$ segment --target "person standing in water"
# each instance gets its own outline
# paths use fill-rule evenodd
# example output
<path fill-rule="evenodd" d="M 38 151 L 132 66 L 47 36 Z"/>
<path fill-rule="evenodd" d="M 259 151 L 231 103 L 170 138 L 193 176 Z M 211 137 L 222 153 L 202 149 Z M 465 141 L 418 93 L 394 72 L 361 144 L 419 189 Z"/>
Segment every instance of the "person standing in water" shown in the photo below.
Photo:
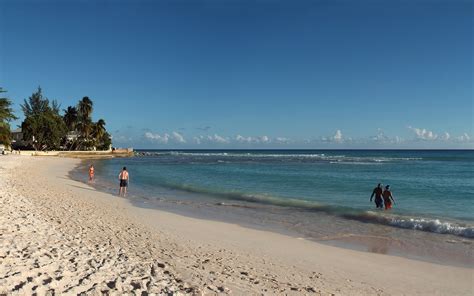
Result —
<path fill-rule="evenodd" d="M 125 166 L 123 169 L 119 174 L 120 189 L 119 190 L 119 196 L 126 196 L 129 179 L 129 174 Z"/>
<path fill-rule="evenodd" d="M 94 168 L 92 164 L 91 164 L 89 168 L 89 182 L 93 182 L 94 180 Z"/>
<path fill-rule="evenodd" d="M 385 206 L 385 210 L 388 210 L 392 208 L 392 202 L 395 203 L 395 201 L 390 190 L 390 185 L 386 185 L 388 186 L 385 186 L 385 190 L 383 192 L 383 197 Z"/>
<path fill-rule="evenodd" d="M 375 194 L 375 200 L 376 208 L 383 208 L 383 204 L 382 195 L 383 194 L 382 189 L 382 184 L 379 183 L 376 188 L 375 187 L 370 198 L 370 201 L 371 203 L 374 196 Z"/>

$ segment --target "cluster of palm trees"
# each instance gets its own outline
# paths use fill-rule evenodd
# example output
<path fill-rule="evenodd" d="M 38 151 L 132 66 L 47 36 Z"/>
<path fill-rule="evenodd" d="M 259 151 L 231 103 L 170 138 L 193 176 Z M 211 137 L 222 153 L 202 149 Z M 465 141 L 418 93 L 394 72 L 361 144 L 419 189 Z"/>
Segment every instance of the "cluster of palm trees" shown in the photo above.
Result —
<path fill-rule="evenodd" d="M 11 102 L 8 98 L 0 97 L 0 144 L 3 144 L 10 145 L 11 139 L 9 121 L 17 119 L 15 115 L 14 116 L 13 111 L 11 107 Z M 7 92 L 1 86 L 0 88 L 0 94 Z"/>
<path fill-rule="evenodd" d="M 96 122 L 92 121 L 93 104 L 92 100 L 87 96 L 82 98 L 76 106 L 70 106 L 65 109 L 63 115 L 61 115 L 60 104 L 55 100 L 50 101 L 43 96 L 41 87 L 20 105 L 25 117 L 21 125 L 23 137 L 22 144 L 14 143 L 18 148 L 27 149 L 32 147 L 36 150 L 108 150 L 111 146 L 111 135 L 106 131 L 104 119 L 100 119 Z M 11 107 L 12 103 L 9 99 L 1 97 L 2 93 L 7 92 L 0 86 L 0 143 L 10 147 L 12 138 L 9 122 L 18 118 L 14 114 Z"/>
<path fill-rule="evenodd" d="M 68 131 L 67 140 L 65 144 L 69 150 L 90 150 L 95 148 L 101 150 L 108 149 L 108 147 L 111 143 L 110 136 L 107 132 L 105 127 L 106 123 L 103 119 L 99 119 L 96 123 L 92 121 L 93 103 L 87 95 L 81 99 L 76 106 L 70 106 L 63 110 L 64 112 L 63 119 Z"/>

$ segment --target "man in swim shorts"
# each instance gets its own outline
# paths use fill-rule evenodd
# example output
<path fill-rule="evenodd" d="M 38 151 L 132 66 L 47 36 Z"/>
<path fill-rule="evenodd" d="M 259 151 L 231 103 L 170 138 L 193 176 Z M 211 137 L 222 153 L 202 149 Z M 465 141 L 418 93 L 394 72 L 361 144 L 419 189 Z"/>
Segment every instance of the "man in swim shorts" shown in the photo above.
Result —
<path fill-rule="evenodd" d="M 386 185 L 388 186 L 385 186 L 385 190 L 383 192 L 383 197 L 385 206 L 385 210 L 388 210 L 392 208 L 392 202 L 395 203 L 394 199 L 390 190 L 390 185 Z"/>
<path fill-rule="evenodd" d="M 128 184 L 129 178 L 129 174 L 125 166 L 123 169 L 120 173 L 119 176 L 120 187 L 119 192 L 119 196 L 126 196 Z"/>
<path fill-rule="evenodd" d="M 375 200 L 376 208 L 383 208 L 382 193 L 383 195 L 382 188 L 382 184 L 379 183 L 376 188 L 374 188 L 373 192 L 370 198 L 370 201 L 371 203 L 374 196 L 375 194 Z"/>

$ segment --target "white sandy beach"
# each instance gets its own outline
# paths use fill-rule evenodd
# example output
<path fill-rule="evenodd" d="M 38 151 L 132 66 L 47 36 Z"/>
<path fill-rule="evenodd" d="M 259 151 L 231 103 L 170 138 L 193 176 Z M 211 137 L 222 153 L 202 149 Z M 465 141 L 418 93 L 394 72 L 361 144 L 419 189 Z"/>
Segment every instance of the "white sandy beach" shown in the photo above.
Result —
<path fill-rule="evenodd" d="M 275 233 L 245 228 L 234 224 L 190 218 L 158 210 L 134 207 L 128 200 L 97 191 L 87 185 L 68 179 L 67 174 L 80 160 L 68 158 L 16 156 L 0 156 L 0 294 L 100 294 L 105 293 L 208 294 L 229 293 L 237 295 L 273 294 L 370 295 L 472 295 L 474 291 L 474 269 L 435 264 L 387 255 L 368 253 L 334 247 Z"/>

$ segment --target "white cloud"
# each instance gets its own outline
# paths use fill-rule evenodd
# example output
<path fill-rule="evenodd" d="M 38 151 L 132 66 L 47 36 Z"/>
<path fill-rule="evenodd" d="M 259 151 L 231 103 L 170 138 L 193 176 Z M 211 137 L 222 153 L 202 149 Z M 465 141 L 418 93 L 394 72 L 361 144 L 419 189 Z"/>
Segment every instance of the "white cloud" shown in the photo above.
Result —
<path fill-rule="evenodd" d="M 322 142 L 337 143 L 342 143 L 346 140 L 345 139 L 343 136 L 342 131 L 338 129 L 333 136 L 320 137 Z"/>
<path fill-rule="evenodd" d="M 288 138 L 282 137 L 276 137 L 275 140 L 275 142 L 283 144 L 289 143 L 292 141 Z"/>
<path fill-rule="evenodd" d="M 462 133 L 464 134 L 460 136 L 455 139 L 458 140 L 460 142 L 468 142 L 472 139 L 471 138 L 467 133 Z"/>
<path fill-rule="evenodd" d="M 423 128 L 416 128 L 409 126 L 408 125 L 408 129 L 409 129 L 415 133 L 415 139 L 417 140 L 432 141 L 441 141 L 449 143 L 469 143 L 471 142 L 471 138 L 468 133 L 464 133 L 461 135 L 456 137 L 452 136 L 449 132 L 445 132 L 440 135 L 437 134 L 433 132 Z"/>
<path fill-rule="evenodd" d="M 195 137 L 193 138 L 196 144 L 200 145 L 202 141 L 203 140 L 199 137 Z"/>
<path fill-rule="evenodd" d="M 381 143 L 385 143 L 385 142 L 389 141 L 389 138 L 387 137 L 382 129 L 378 128 L 377 131 L 377 135 L 376 135 L 370 138 L 373 140 L 373 141 Z"/>
<path fill-rule="evenodd" d="M 273 140 L 269 137 L 264 135 L 265 136 L 251 137 L 245 137 L 241 135 L 237 135 L 235 138 L 235 141 L 239 143 L 252 143 L 256 144 L 263 143 L 261 144 L 271 143 L 272 141 Z"/>
<path fill-rule="evenodd" d="M 216 134 L 212 135 L 214 136 L 208 136 L 208 139 L 211 141 L 213 141 L 217 143 L 228 143 L 231 141 L 227 138 L 225 138 Z"/>
<path fill-rule="evenodd" d="M 145 138 L 150 141 L 165 144 L 167 144 L 171 142 L 176 143 L 186 143 L 186 141 L 183 135 L 175 131 L 171 133 L 171 135 L 167 133 L 165 133 L 161 135 L 157 133 L 147 132 L 144 135 Z"/>
<path fill-rule="evenodd" d="M 451 137 L 449 133 L 447 132 L 445 132 L 441 137 L 440 135 L 440 139 L 444 141 L 448 141 Z"/>
<path fill-rule="evenodd" d="M 259 136 L 259 141 L 263 143 L 269 143 L 271 141 L 269 137 L 267 136 L 261 136 L 260 138 Z"/>
<path fill-rule="evenodd" d="M 430 131 L 423 128 L 417 128 L 409 126 L 408 125 L 408 129 L 409 129 L 415 133 L 415 137 L 420 140 L 436 140 L 438 137 L 439 136 L 431 131 Z"/>
<path fill-rule="evenodd" d="M 362 143 L 366 142 L 367 143 L 374 142 L 378 144 L 398 144 L 404 141 L 403 140 L 403 139 L 398 136 L 392 137 L 387 136 L 381 128 L 377 128 L 377 135 L 369 137 L 369 139 L 368 140 L 362 139 L 359 141 Z"/>
<path fill-rule="evenodd" d="M 169 134 L 165 133 L 164 135 L 156 134 L 154 134 L 150 132 L 146 132 L 144 135 L 146 139 L 157 142 L 167 144 L 169 140 Z"/>
<path fill-rule="evenodd" d="M 343 141 L 344 140 L 343 137 L 341 130 L 337 130 L 334 136 L 333 135 L 333 139 L 334 141 L 339 143 Z"/>
<path fill-rule="evenodd" d="M 251 138 L 253 137 L 246 137 L 239 135 L 237 135 L 235 139 L 237 142 L 244 143 L 251 143 L 253 139 Z"/>
<path fill-rule="evenodd" d="M 173 139 L 177 142 L 180 143 L 186 143 L 186 141 L 183 136 L 183 135 L 179 133 L 174 131 L 172 134 Z"/>
<path fill-rule="evenodd" d="M 213 134 L 215 135 L 209 135 L 205 136 L 201 135 L 200 136 L 196 136 L 193 138 L 195 143 L 199 145 L 205 143 L 212 143 L 223 144 L 230 143 L 230 142 L 229 138 L 224 137 L 217 134 Z"/>

